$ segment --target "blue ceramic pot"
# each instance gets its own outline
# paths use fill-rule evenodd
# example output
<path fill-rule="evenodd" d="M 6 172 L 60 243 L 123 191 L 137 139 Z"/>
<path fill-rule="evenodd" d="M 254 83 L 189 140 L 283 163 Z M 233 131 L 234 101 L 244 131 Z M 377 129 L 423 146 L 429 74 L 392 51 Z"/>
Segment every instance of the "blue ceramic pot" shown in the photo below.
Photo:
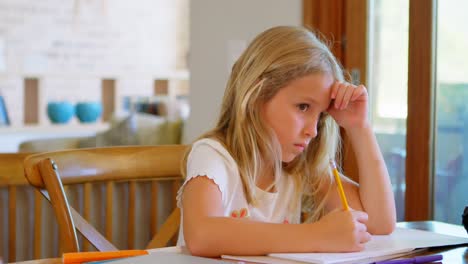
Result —
<path fill-rule="evenodd" d="M 72 118 L 75 113 L 75 108 L 70 102 L 64 101 L 61 102 L 49 102 L 47 105 L 47 112 L 48 116 L 52 123 L 58 123 L 62 124 L 66 123 Z"/>
<path fill-rule="evenodd" d="M 101 116 L 102 112 L 102 107 L 101 103 L 97 102 L 78 102 L 76 106 L 76 114 L 78 118 L 81 123 L 91 123 L 96 122 L 97 119 Z"/>

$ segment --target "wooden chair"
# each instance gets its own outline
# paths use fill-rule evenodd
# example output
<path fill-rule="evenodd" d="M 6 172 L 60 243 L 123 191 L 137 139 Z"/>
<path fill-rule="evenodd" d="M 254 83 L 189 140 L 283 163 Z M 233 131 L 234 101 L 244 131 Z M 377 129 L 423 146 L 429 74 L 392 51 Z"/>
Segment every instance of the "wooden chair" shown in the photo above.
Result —
<path fill-rule="evenodd" d="M 29 224 L 25 221 L 24 216 L 32 220 L 32 225 L 37 226 L 41 224 L 37 219 L 41 216 L 40 204 L 42 197 L 35 195 L 31 203 L 40 210 L 34 210 L 34 215 L 30 211 L 26 212 L 21 208 L 25 203 L 21 204 L 21 201 L 29 202 L 30 199 L 21 199 L 20 192 L 30 192 L 33 190 L 24 190 L 29 184 L 24 176 L 23 161 L 31 153 L 0 153 L 0 215 L 2 215 L 0 222 L 0 257 L 3 257 L 5 262 L 13 262 L 24 259 L 22 246 L 26 243 L 24 236 L 17 233 L 22 229 L 30 230 L 23 225 Z M 36 249 L 38 245 L 32 246 Z M 31 204 L 26 204 L 28 208 Z"/>
<path fill-rule="evenodd" d="M 113 220 L 112 216 L 114 185 L 121 182 L 128 182 L 128 227 L 120 229 L 128 233 L 129 249 L 134 239 L 135 215 L 137 191 L 136 182 L 151 181 L 151 193 L 150 220 L 152 240 L 148 243 L 147 248 L 166 246 L 178 231 L 180 218 L 180 211 L 175 205 L 175 197 L 181 181 L 180 164 L 186 147 L 182 145 L 166 145 L 164 146 L 129 146 L 67 150 L 43 153 L 28 156 L 25 160 L 24 165 L 26 177 L 30 184 L 39 189 L 51 203 L 58 223 L 62 252 L 75 252 L 80 251 L 79 243 L 75 228 L 99 251 L 116 250 L 116 247 L 84 219 L 89 217 L 90 208 L 91 184 L 104 183 L 107 189 L 105 195 L 106 213 L 105 234 L 111 240 Z M 158 183 L 172 180 L 173 184 L 171 197 L 162 197 L 175 208 L 157 233 Z M 64 185 L 84 184 L 84 202 L 83 217 L 70 205 L 64 190 Z"/>

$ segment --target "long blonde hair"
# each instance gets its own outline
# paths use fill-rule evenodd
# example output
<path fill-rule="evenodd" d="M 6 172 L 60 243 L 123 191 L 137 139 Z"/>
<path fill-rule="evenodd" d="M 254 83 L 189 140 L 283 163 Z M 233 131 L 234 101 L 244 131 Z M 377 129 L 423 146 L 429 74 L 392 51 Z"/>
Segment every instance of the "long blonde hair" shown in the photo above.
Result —
<path fill-rule="evenodd" d="M 323 187 L 332 179 L 328 163 L 330 158 L 337 158 L 340 143 L 339 128 L 335 121 L 326 113 L 322 114 L 317 127 L 318 134 L 303 153 L 287 164 L 281 164 L 281 148 L 272 130 L 263 121 L 260 114 L 260 110 L 263 104 L 271 99 L 279 90 L 298 78 L 311 74 L 329 74 L 336 80 L 343 81 L 342 69 L 326 45 L 307 29 L 301 27 L 279 26 L 267 30 L 258 35 L 250 44 L 233 66 L 232 70 L 225 92 L 218 121 L 215 128 L 201 136 L 200 138 L 213 138 L 222 143 L 237 163 L 248 204 L 256 204 L 256 180 L 263 168 L 272 168 L 277 180 L 283 174 L 290 175 L 294 179 L 296 194 L 292 208 L 302 201 L 302 210 L 308 213 L 310 221 L 318 220 L 323 214 L 324 206 Z M 186 161 L 190 148 L 185 156 L 182 170 L 185 177 L 186 171 Z M 327 197 L 330 188 L 324 193 Z"/>

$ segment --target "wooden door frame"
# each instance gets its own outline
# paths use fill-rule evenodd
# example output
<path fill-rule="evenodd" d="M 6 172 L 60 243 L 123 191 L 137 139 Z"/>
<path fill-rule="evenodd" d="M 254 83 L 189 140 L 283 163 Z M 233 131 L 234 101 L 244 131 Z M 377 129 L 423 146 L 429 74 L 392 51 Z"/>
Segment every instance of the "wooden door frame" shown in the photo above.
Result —
<path fill-rule="evenodd" d="M 325 38 L 330 45 L 331 50 L 337 59 L 342 63 L 344 59 L 344 39 L 343 41 L 344 34 L 344 4 L 345 0 L 303 0 L 303 24 L 308 28 L 318 33 L 320 38 L 321 37 Z"/>
<path fill-rule="evenodd" d="M 322 34 L 326 39 L 331 40 L 331 50 L 347 72 L 356 71 L 360 73 L 359 81 L 365 85 L 367 81 L 367 9 L 367 0 L 355 0 L 351 1 L 341 0 L 303 0 L 303 24 L 310 29 L 316 30 Z M 350 141 L 342 130 L 343 144 L 343 157 L 342 164 L 344 173 L 354 180 L 358 182 L 358 169 Z M 353 14 L 352 16 L 345 14 Z"/>
<path fill-rule="evenodd" d="M 409 22 L 408 94 L 408 107 L 406 145 L 406 190 L 405 219 L 409 221 L 418 220 L 428 220 L 433 218 L 432 205 L 433 154 L 434 138 L 433 134 L 434 100 L 433 91 L 435 67 L 435 24 L 436 0 L 429 1 L 423 0 L 409 0 L 410 5 Z M 367 79 L 367 51 L 368 0 L 303 0 L 303 24 L 324 33 L 325 37 L 333 36 L 335 41 L 342 43 L 341 49 L 333 48 L 332 50 L 337 58 L 342 62 L 345 70 L 358 69 L 361 74 L 360 82 L 366 85 Z M 358 169 L 350 143 L 344 134 L 343 151 L 343 164 L 344 172 L 354 180 L 358 180 Z"/>
<path fill-rule="evenodd" d="M 406 198 L 405 219 L 409 221 L 428 220 L 433 218 L 432 202 L 432 187 L 434 156 L 434 137 L 433 133 L 434 101 L 435 97 L 433 95 L 435 79 L 435 23 L 436 1 L 418 0 L 410 0 L 409 13 L 409 42 L 408 75 L 408 106 L 406 146 L 407 155 L 406 162 Z"/>

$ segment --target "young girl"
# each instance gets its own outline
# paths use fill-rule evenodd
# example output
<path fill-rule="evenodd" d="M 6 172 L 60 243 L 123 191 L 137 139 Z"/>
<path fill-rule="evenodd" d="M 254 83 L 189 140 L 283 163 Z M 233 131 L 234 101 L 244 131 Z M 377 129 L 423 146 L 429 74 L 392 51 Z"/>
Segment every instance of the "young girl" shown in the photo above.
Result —
<path fill-rule="evenodd" d="M 192 254 L 203 256 L 218 256 L 223 254 L 242 255 L 258 255 L 275 252 L 345 252 L 362 250 L 373 234 L 389 234 L 394 230 L 396 218 L 393 194 L 387 171 L 367 117 L 368 105 L 368 96 L 364 85 L 355 86 L 344 82 L 342 70 L 331 52 L 314 34 L 303 28 L 297 27 L 281 26 L 269 29 L 257 36 L 240 57 L 233 67 L 223 100 L 221 113 L 216 127 L 197 140 L 187 154 L 183 169 L 186 179 L 178 195 L 178 205 L 182 210 L 182 220 L 178 244 L 185 245 Z M 353 145 L 359 169 L 359 185 L 342 175 L 343 185 L 351 210 L 343 210 L 329 164 L 330 159 L 338 158 L 339 140 L 339 125 L 345 130 Z M 308 222 L 301 224 L 301 210 L 309 216 Z"/>

